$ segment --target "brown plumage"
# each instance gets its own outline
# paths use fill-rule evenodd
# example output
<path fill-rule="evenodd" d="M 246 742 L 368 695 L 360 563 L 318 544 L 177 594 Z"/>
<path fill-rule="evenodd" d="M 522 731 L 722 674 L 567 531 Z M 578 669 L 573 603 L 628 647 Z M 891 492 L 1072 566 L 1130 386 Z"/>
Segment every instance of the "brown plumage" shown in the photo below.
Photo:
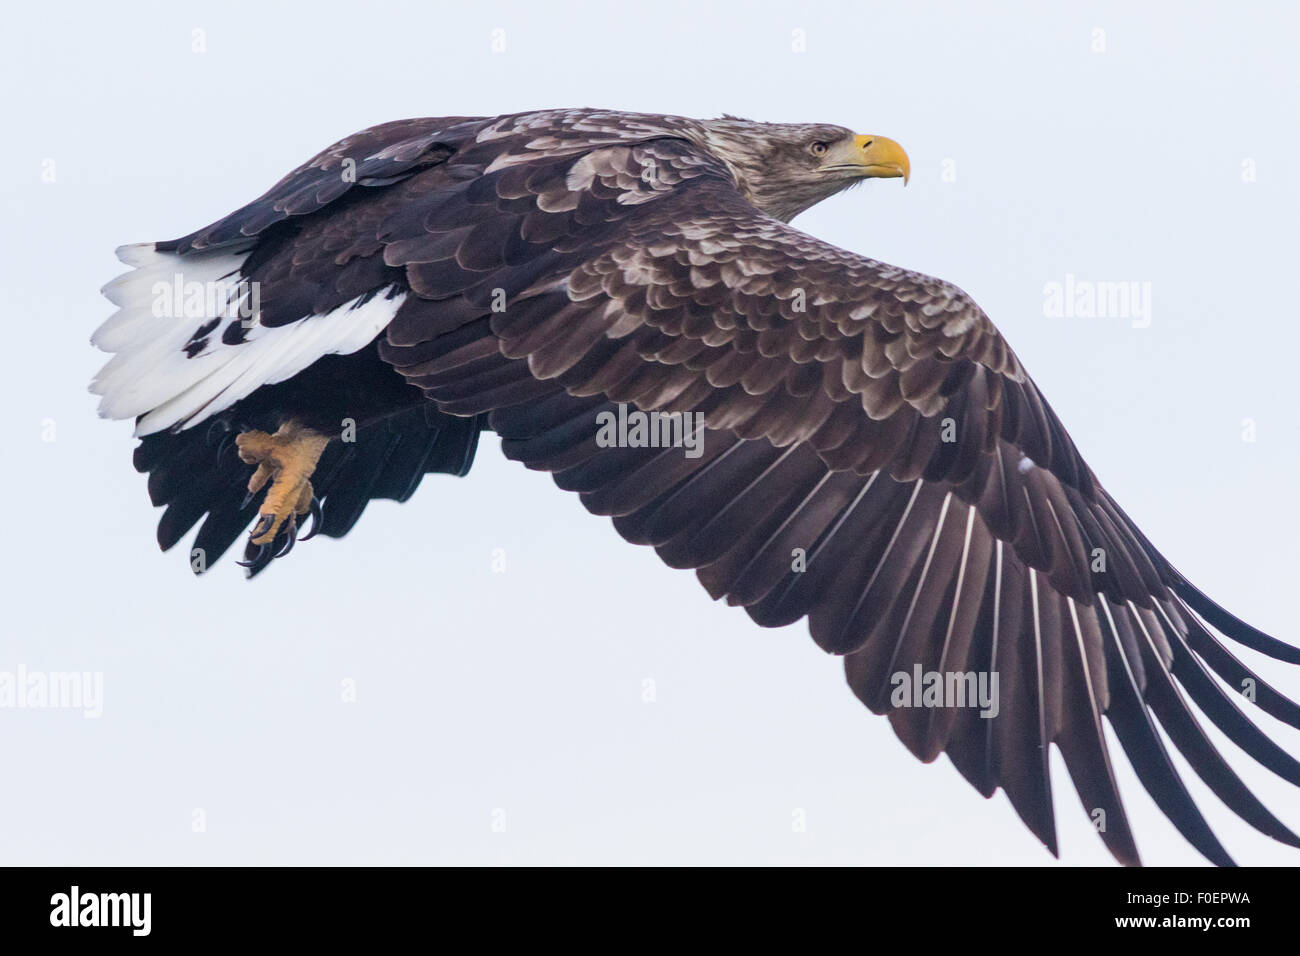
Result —
<path fill-rule="evenodd" d="M 1258 830 L 1294 846 L 1300 840 L 1252 796 L 1199 728 L 1185 694 L 1236 743 L 1279 775 L 1300 785 L 1300 763 L 1272 743 L 1244 714 L 1255 707 L 1300 728 L 1300 709 L 1234 659 L 1212 630 L 1282 660 L 1300 663 L 1300 651 L 1257 632 L 1211 603 L 1156 551 L 1099 484 L 1031 379 L 987 316 L 956 286 L 835 248 L 787 224 L 802 209 L 881 169 L 848 152 L 881 148 L 842 129 L 573 110 L 490 118 L 451 117 L 387 123 L 343 140 L 287 176 L 261 198 L 197 233 L 149 248 L 179 269 L 232 256 L 239 276 L 259 285 L 261 304 L 252 327 L 201 323 L 172 362 L 179 399 L 150 405 L 110 365 L 96 382 L 109 415 L 140 418 L 138 463 L 164 512 L 158 539 L 168 548 L 203 518 L 196 542 L 210 565 L 256 517 L 241 488 L 250 471 L 232 454 L 227 434 L 296 422 L 333 438 L 313 478 L 326 534 L 344 535 L 371 497 L 406 498 L 426 472 L 466 473 L 481 428 L 496 431 L 508 456 L 547 472 L 632 542 L 653 546 L 670 567 L 693 569 L 712 596 L 743 607 L 758 624 L 777 627 L 807 617 L 814 641 L 844 659 L 851 689 L 924 761 L 944 753 L 985 797 L 1002 787 L 1029 828 L 1056 853 L 1047 748 L 1059 747 L 1086 811 L 1104 813 L 1103 841 L 1121 863 L 1139 862 L 1101 730 L 1107 718 L 1146 788 L 1183 835 L 1214 863 L 1231 863 L 1180 781 L 1152 717 L 1219 797 Z M 679 447 L 602 447 L 596 421 L 621 403 L 642 411 L 703 414 L 702 454 L 688 458 Z M 892 699 L 896 675 L 921 672 L 999 674 L 1000 711 L 989 719 L 970 706 L 898 707 Z M 154 345 L 127 293 L 117 288 L 123 308 L 96 340 L 122 356 Z M 273 334 L 330 329 L 318 353 Z M 385 323 L 362 342 L 346 324 L 363 310 Z M 1254 680 L 1256 701 L 1233 702 L 1210 673 L 1235 686 Z M 236 365 L 274 340 L 279 358 Z M 146 253 L 130 253 L 141 269 L 161 268 Z M 345 419 L 360 427 L 353 442 L 341 440 Z M 251 552 L 256 573 L 271 557 Z"/>

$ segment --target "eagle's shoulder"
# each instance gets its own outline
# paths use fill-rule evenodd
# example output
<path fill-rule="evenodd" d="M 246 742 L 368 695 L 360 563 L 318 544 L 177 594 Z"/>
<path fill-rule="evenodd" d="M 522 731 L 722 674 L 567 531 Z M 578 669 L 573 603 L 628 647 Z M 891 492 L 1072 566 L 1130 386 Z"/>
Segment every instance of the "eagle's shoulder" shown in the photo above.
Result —
<path fill-rule="evenodd" d="M 156 243 L 156 251 L 182 254 L 225 247 L 248 240 L 290 217 L 307 215 L 321 211 L 357 187 L 385 187 L 406 178 L 424 168 L 440 163 L 473 139 L 489 118 L 457 116 L 403 119 L 373 126 L 338 140 L 288 173 L 258 198 L 205 227 L 179 238 Z"/>

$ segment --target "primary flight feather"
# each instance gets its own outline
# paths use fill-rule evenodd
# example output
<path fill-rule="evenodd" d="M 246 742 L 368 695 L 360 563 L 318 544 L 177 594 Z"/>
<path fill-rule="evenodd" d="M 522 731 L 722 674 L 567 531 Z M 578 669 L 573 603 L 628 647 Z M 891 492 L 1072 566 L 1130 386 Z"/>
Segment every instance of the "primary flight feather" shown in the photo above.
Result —
<path fill-rule="evenodd" d="M 1300 664 L 1300 651 L 1239 622 L 1189 583 L 1158 553 L 1101 486 L 1009 346 L 981 309 L 954 285 L 838 249 L 788 225 L 799 212 L 865 178 L 908 177 L 909 159 L 895 141 L 824 124 L 778 124 L 565 109 L 494 117 L 444 117 L 390 122 L 339 141 L 230 216 L 178 240 L 124 247 L 118 254 L 133 269 L 104 289 L 119 309 L 92 339 L 114 355 L 93 383 L 104 416 L 136 419 L 136 463 L 162 513 L 157 539 L 167 550 L 201 522 L 190 552 L 195 570 L 205 570 L 253 524 L 243 563 L 256 575 L 297 542 L 300 520 L 335 538 L 348 532 L 372 498 L 407 499 L 427 473 L 467 474 L 482 430 L 496 431 L 508 456 L 552 475 L 631 542 L 652 545 L 670 567 L 692 568 L 711 595 L 744 607 L 759 625 L 782 626 L 806 617 L 815 642 L 844 659 L 850 687 L 924 761 L 944 753 L 985 797 L 1002 788 L 1027 826 L 1056 853 L 1048 748 L 1055 743 L 1106 846 L 1124 864 L 1140 861 L 1113 775 L 1101 718 L 1107 718 L 1142 783 L 1179 831 L 1213 863 L 1231 863 L 1172 765 L 1161 730 L 1220 799 L 1259 831 L 1296 847 L 1300 840 L 1258 801 L 1201 730 L 1187 698 L 1255 760 L 1300 786 L 1300 764 L 1249 720 L 1254 708 L 1300 728 L 1300 709 L 1236 659 L 1215 632 L 1281 660 Z M 690 424 L 689 442 L 606 442 L 600 429 L 630 413 Z M 995 708 L 943 696 L 969 675 L 997 677 Z M 920 708 L 899 693 L 913 676 L 939 675 Z M 1254 686 L 1253 700 L 1227 694 L 1214 675 L 1231 687 Z"/>

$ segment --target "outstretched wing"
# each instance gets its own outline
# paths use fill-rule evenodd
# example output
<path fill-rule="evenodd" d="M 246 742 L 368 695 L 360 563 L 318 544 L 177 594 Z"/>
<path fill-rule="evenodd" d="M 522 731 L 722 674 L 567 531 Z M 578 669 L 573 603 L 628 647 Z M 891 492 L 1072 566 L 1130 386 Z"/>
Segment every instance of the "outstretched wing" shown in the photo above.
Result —
<path fill-rule="evenodd" d="M 1300 840 L 1257 801 L 1198 727 L 1184 694 L 1251 755 L 1297 785 L 1300 765 L 1263 734 L 1210 676 L 1256 680 L 1260 708 L 1298 727 L 1300 710 L 1234 659 L 1196 613 L 1230 636 L 1282 659 L 1300 662 L 1300 652 L 1252 630 L 1212 605 L 1161 557 L 1099 485 L 1037 389 L 984 313 L 955 286 L 842 251 L 760 213 L 743 198 L 718 160 L 677 139 L 594 149 L 582 156 L 515 158 L 398 212 L 381 228 L 386 263 L 404 268 L 413 292 L 389 327 L 380 353 L 446 411 L 489 414 L 510 456 L 547 471 L 633 542 L 652 545 L 672 567 L 693 568 L 712 596 L 743 606 L 758 623 L 777 627 L 807 616 L 817 644 L 845 657 L 849 685 L 925 761 L 945 752 L 981 794 L 1003 788 L 1027 825 L 1056 852 L 1047 752 L 1057 744 L 1087 812 L 1104 811 L 1103 839 L 1119 861 L 1136 864 L 1138 856 L 1111 770 L 1101 718 L 1108 718 L 1146 788 L 1187 839 L 1215 863 L 1231 862 L 1184 788 L 1156 728 L 1156 720 L 1218 796 L 1258 830 L 1295 846 Z M 600 447 L 598 422 L 620 402 L 640 411 L 702 414 L 703 449 Z M 895 684 L 920 673 L 998 675 L 1001 695 L 995 717 L 963 706 L 905 707 L 894 699 Z"/>

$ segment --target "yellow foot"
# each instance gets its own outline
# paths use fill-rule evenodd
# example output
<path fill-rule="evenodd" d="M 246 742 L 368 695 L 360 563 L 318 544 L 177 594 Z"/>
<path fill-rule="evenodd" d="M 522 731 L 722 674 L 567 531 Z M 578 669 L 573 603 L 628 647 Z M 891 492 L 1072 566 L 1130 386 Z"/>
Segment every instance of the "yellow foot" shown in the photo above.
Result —
<path fill-rule="evenodd" d="M 245 432 L 235 437 L 239 456 L 244 462 L 259 466 L 247 485 L 251 496 L 271 484 L 259 511 L 259 519 L 251 531 L 250 544 L 260 546 L 271 544 L 286 525 L 291 534 L 296 530 L 297 518 L 313 511 L 314 496 L 310 478 L 331 438 L 291 422 L 283 425 L 273 434 L 257 431 Z"/>

